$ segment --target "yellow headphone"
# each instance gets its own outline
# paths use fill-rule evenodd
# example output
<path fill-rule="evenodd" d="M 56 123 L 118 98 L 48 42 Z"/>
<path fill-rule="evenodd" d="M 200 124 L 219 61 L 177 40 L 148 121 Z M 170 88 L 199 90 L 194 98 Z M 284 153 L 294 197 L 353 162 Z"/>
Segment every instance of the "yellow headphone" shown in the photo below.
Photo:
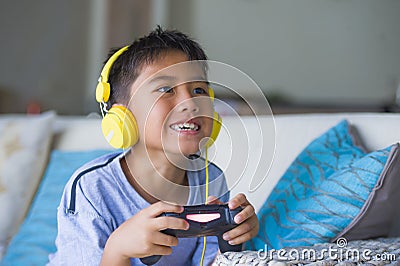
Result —
<path fill-rule="evenodd" d="M 130 147 L 136 144 L 139 138 L 139 133 L 137 123 L 131 111 L 126 107 L 119 105 L 112 106 L 110 110 L 106 110 L 108 99 L 109 101 L 111 87 L 108 79 L 111 67 L 121 54 L 127 50 L 130 46 L 125 46 L 112 55 L 105 64 L 101 72 L 96 89 L 96 101 L 99 102 L 103 117 L 101 125 L 103 134 L 106 139 L 111 146 L 118 149 L 122 148 L 125 149 Z M 222 124 L 222 120 L 218 113 L 214 111 L 213 118 L 213 128 L 209 139 L 205 145 L 208 148 L 214 143 L 220 131 Z M 209 86 L 209 95 L 213 102 L 214 100 L 214 90 Z"/>

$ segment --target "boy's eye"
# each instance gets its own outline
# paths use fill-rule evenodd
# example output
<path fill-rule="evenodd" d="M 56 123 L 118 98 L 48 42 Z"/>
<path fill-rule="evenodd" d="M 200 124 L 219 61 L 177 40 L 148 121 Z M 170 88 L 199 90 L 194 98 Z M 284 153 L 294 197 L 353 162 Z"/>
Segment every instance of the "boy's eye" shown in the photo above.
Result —
<path fill-rule="evenodd" d="M 196 88 L 192 91 L 196 94 L 207 94 L 206 90 L 200 87 Z"/>
<path fill-rule="evenodd" d="M 173 88 L 166 86 L 164 87 L 162 87 L 158 89 L 159 92 L 166 93 L 171 93 L 173 92 Z"/>

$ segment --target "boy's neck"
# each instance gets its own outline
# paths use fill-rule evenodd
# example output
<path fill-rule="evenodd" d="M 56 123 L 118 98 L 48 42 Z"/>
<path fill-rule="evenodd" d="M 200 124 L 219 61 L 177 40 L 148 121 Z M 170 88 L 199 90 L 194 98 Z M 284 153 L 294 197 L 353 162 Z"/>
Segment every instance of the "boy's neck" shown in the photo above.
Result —
<path fill-rule="evenodd" d="M 169 162 L 169 161 L 163 152 L 150 152 L 136 146 L 121 159 L 121 166 L 128 181 L 138 194 L 151 204 L 161 200 L 182 205 L 186 205 L 189 195 L 189 189 L 186 171 L 179 168 Z"/>

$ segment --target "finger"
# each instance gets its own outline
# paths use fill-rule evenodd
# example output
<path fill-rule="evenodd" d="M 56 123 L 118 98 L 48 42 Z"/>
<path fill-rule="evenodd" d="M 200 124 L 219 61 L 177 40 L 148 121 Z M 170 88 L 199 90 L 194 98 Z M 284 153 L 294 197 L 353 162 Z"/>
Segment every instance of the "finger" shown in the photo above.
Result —
<path fill-rule="evenodd" d="M 159 245 L 152 245 L 147 249 L 145 249 L 143 257 L 145 257 L 153 255 L 168 255 L 172 254 L 172 248 L 167 246 Z"/>
<path fill-rule="evenodd" d="M 154 244 L 164 246 L 169 246 L 169 247 L 178 245 L 178 238 L 166 234 L 161 232 L 157 232 L 152 236 Z"/>
<path fill-rule="evenodd" d="M 185 230 L 189 229 L 189 224 L 186 220 L 174 217 L 170 217 L 162 216 L 163 217 L 158 217 L 153 220 L 153 224 L 157 231 L 161 231 L 166 229 L 170 229 Z"/>
<path fill-rule="evenodd" d="M 243 243 L 250 240 L 251 239 L 255 236 L 252 232 L 247 232 L 235 238 L 228 241 L 229 244 L 231 245 L 235 245 Z"/>
<path fill-rule="evenodd" d="M 224 203 L 217 198 L 218 197 L 213 196 L 209 196 L 207 200 L 208 204 L 222 204 Z"/>
<path fill-rule="evenodd" d="M 235 197 L 230 200 L 228 204 L 230 209 L 234 209 L 240 206 L 245 206 L 250 204 L 247 199 L 245 195 L 243 193 L 239 193 L 239 194 L 235 196 Z"/>
<path fill-rule="evenodd" d="M 253 206 L 251 205 L 247 205 L 241 212 L 236 215 L 235 215 L 234 219 L 235 223 L 239 224 L 253 216 L 255 216 L 255 210 Z"/>
<path fill-rule="evenodd" d="M 165 212 L 172 212 L 179 213 L 183 212 L 184 208 L 182 206 L 169 204 L 161 201 L 158 202 L 153 204 L 149 207 L 145 209 L 147 213 L 150 217 L 156 217 L 160 215 Z"/>
<path fill-rule="evenodd" d="M 223 234 L 223 239 L 227 241 L 229 241 L 249 232 L 251 232 L 251 235 L 254 236 L 257 234 L 258 230 L 258 226 L 257 217 L 252 217 L 247 221 L 228 231 Z"/>

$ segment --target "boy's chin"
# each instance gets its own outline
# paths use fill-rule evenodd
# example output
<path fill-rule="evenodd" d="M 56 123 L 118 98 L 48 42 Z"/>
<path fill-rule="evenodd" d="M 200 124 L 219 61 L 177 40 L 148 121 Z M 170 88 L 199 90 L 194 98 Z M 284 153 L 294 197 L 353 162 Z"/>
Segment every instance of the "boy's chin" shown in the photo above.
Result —
<path fill-rule="evenodd" d="M 194 156 L 192 155 L 194 155 L 198 154 L 199 150 L 198 149 L 196 150 L 184 151 L 180 151 L 179 155 L 183 156 L 190 159 Z"/>
<path fill-rule="evenodd" d="M 198 153 L 199 151 L 198 147 L 194 148 L 179 149 L 169 152 L 169 153 L 171 156 L 185 158 L 183 157 L 190 158 L 193 156 L 193 155 Z"/>

